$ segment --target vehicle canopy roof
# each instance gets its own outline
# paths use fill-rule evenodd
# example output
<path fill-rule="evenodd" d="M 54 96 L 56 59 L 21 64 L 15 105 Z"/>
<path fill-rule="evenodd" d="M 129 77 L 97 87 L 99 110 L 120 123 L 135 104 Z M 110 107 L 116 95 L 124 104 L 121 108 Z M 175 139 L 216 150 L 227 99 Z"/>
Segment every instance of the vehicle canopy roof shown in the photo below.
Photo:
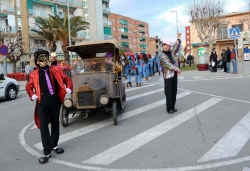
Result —
<path fill-rule="evenodd" d="M 68 45 L 67 50 L 74 52 L 76 52 L 82 59 L 95 58 L 97 53 L 111 53 L 113 57 L 115 57 L 117 60 L 119 56 L 119 51 L 118 42 L 114 39 L 111 40 L 107 40 L 91 41 L 85 41 L 80 43 L 76 45 L 69 46 Z"/>

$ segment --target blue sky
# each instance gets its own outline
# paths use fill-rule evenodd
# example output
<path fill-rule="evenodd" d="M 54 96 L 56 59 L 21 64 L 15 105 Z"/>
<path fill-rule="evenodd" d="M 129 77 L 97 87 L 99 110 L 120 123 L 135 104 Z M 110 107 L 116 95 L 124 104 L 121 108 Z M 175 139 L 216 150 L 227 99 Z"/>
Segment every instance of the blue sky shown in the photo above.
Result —
<path fill-rule="evenodd" d="M 162 40 L 166 40 L 175 41 L 176 39 L 176 34 L 177 30 L 176 23 L 176 13 L 170 11 L 177 11 L 178 25 L 179 32 L 181 32 L 183 38 L 185 31 L 185 27 L 190 25 L 188 16 L 185 13 L 183 9 L 183 5 L 186 0 L 127 0 L 110 0 L 110 4 L 111 12 L 114 13 L 130 17 L 131 18 L 147 22 L 149 25 L 149 33 L 151 37 L 159 36 Z M 227 12 L 238 12 L 246 9 L 246 0 L 226 0 L 228 4 L 227 5 Z"/>

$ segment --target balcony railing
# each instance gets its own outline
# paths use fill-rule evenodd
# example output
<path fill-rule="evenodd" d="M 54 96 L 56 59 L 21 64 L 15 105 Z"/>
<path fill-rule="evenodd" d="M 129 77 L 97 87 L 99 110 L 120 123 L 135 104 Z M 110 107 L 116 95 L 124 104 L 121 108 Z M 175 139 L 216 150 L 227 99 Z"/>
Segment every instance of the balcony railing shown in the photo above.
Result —
<path fill-rule="evenodd" d="M 111 13 L 111 9 L 109 8 L 104 8 L 103 11 L 103 13 L 108 15 L 109 14 Z"/>
<path fill-rule="evenodd" d="M 2 4 L 0 4 L 0 12 L 3 13 L 13 13 L 14 15 L 15 12 L 14 7 Z"/>
<path fill-rule="evenodd" d="M 82 7 L 83 6 L 83 2 L 79 0 L 68 0 L 69 1 L 69 5 L 72 6 L 77 6 Z M 67 5 L 67 0 L 41 0 L 40 2 L 50 2 L 51 4 L 51 2 L 55 3 L 59 3 L 62 4 Z M 37 3 L 39 3 L 39 2 L 38 0 Z"/>
<path fill-rule="evenodd" d="M 10 30 L 10 33 L 16 33 L 17 30 L 15 26 L 11 26 L 11 30 L 8 29 L 10 28 L 5 25 L 0 25 L 0 31 L 9 32 Z"/>
<path fill-rule="evenodd" d="M 105 21 L 104 24 L 106 26 L 111 26 L 112 25 L 110 21 Z"/>
<path fill-rule="evenodd" d="M 104 40 L 107 40 L 112 39 L 112 35 L 110 35 L 104 34 Z"/>
<path fill-rule="evenodd" d="M 76 38 L 85 38 L 85 33 L 83 32 L 78 32 Z"/>

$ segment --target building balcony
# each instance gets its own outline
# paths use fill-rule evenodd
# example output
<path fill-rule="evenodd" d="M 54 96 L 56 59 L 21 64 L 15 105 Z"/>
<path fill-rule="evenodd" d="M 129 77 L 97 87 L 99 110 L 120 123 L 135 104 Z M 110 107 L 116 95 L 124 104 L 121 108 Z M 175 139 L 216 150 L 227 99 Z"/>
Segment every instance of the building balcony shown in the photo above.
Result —
<path fill-rule="evenodd" d="M 109 8 L 104 8 L 103 10 L 103 14 L 108 15 L 111 13 L 111 9 Z"/>
<path fill-rule="evenodd" d="M 78 32 L 76 38 L 83 38 L 81 39 L 85 38 L 85 33 L 83 32 Z"/>
<path fill-rule="evenodd" d="M 49 5 L 57 3 L 60 5 L 68 6 L 67 5 L 67 0 L 33 0 L 33 2 L 40 3 L 40 4 Z M 83 2 L 79 0 L 68 0 L 69 6 L 70 6 L 77 7 L 75 6 L 81 7 L 83 6 Z"/>
<path fill-rule="evenodd" d="M 102 2 L 110 3 L 109 2 L 111 1 L 109 0 L 102 0 Z"/>
<path fill-rule="evenodd" d="M 14 14 L 15 12 L 15 11 L 14 7 L 2 4 L 0 4 L 0 13 L 3 14 Z"/>
<path fill-rule="evenodd" d="M 104 21 L 104 26 L 106 26 L 111 27 L 112 25 L 113 24 L 109 21 Z"/>
<path fill-rule="evenodd" d="M 104 40 L 109 40 L 113 38 L 112 35 L 110 35 L 104 34 Z"/>

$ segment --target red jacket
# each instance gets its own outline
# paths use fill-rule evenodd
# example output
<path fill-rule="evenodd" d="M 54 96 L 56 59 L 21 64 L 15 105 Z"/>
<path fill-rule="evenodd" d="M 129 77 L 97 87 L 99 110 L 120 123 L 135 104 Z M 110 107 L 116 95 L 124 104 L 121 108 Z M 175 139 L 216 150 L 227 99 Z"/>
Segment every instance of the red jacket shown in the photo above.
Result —
<path fill-rule="evenodd" d="M 60 67 L 55 66 L 51 66 L 49 67 L 50 71 L 50 74 L 51 78 L 53 78 L 53 77 L 57 80 L 58 84 L 54 84 L 54 80 L 55 79 L 51 79 L 52 83 L 53 89 L 55 90 L 56 88 L 58 93 L 57 95 L 60 101 L 60 103 L 63 103 L 66 93 L 66 88 L 69 88 L 71 91 L 73 88 L 71 78 L 66 75 L 62 70 Z M 38 97 L 37 102 L 35 103 L 39 103 L 40 103 L 41 99 L 41 93 L 39 81 L 39 67 L 38 69 L 34 71 L 30 74 L 30 78 L 28 83 L 26 85 L 26 91 L 28 94 L 31 100 L 32 95 L 36 94 Z M 40 128 L 40 125 L 37 112 L 37 104 L 36 104 L 35 108 L 34 116 L 35 122 L 38 128 Z M 55 85 L 60 85 L 57 87 L 53 86 Z M 66 86 L 66 87 L 64 86 L 65 84 Z"/>

